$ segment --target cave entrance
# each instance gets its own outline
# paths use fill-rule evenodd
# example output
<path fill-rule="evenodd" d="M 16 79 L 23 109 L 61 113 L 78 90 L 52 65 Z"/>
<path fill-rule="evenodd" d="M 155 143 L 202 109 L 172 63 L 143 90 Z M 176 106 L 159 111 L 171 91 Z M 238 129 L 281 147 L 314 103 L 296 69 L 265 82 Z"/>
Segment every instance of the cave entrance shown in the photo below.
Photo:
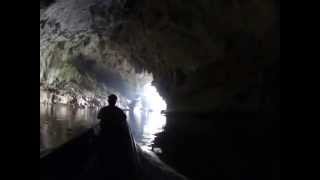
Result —
<path fill-rule="evenodd" d="M 151 83 L 147 83 L 143 88 L 141 93 L 139 97 L 135 100 L 135 104 L 133 108 L 132 114 L 129 114 L 129 123 L 133 134 L 137 142 L 143 150 L 150 150 L 154 149 L 159 153 L 161 153 L 161 149 L 157 147 L 153 148 L 153 142 L 157 134 L 163 131 L 166 124 L 166 118 L 161 112 L 166 110 L 167 106 L 165 101 L 159 94 L 156 88 Z"/>

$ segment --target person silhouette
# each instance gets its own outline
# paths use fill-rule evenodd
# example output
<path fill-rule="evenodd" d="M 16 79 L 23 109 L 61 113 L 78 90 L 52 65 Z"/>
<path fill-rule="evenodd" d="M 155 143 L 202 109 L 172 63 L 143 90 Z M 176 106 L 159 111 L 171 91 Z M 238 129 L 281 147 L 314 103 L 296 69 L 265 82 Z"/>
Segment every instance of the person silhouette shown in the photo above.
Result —
<path fill-rule="evenodd" d="M 113 94 L 112 93 L 109 97 L 108 95 L 108 101 L 109 105 L 102 108 L 101 109 L 98 113 L 98 117 L 96 118 L 100 119 L 100 123 L 101 135 L 111 134 L 109 133 L 111 132 L 120 134 L 119 130 L 123 130 L 120 132 L 123 133 L 127 131 L 127 127 L 126 116 L 122 110 L 118 107 L 116 105 L 117 100 L 117 96 Z"/>
<path fill-rule="evenodd" d="M 101 168 L 103 168 L 102 172 L 106 172 L 108 178 L 115 179 L 135 179 L 136 174 L 135 159 L 135 145 L 127 122 L 125 113 L 118 107 L 116 105 L 117 100 L 117 96 L 113 94 L 107 97 L 109 105 L 102 108 L 100 110 L 97 117 L 100 121 L 100 130 L 98 144 L 99 144 L 100 164 Z"/>

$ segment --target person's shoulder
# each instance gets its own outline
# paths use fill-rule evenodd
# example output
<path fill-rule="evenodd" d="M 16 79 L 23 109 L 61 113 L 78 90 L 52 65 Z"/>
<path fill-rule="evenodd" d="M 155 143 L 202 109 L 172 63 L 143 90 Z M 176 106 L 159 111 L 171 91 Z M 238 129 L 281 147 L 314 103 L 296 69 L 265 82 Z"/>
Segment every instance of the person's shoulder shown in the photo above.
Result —
<path fill-rule="evenodd" d="M 120 108 L 116 106 L 115 105 L 115 109 L 118 111 L 119 111 L 123 112 L 124 111 Z"/>
<path fill-rule="evenodd" d="M 107 109 L 107 106 L 103 106 L 105 107 L 100 108 L 100 110 L 104 110 Z"/>
<path fill-rule="evenodd" d="M 119 107 L 115 107 L 115 108 L 118 113 L 125 114 L 123 110 L 120 108 Z"/>
<path fill-rule="evenodd" d="M 99 111 L 101 112 L 108 111 L 109 107 L 108 109 L 108 106 L 106 106 L 102 107 Z"/>

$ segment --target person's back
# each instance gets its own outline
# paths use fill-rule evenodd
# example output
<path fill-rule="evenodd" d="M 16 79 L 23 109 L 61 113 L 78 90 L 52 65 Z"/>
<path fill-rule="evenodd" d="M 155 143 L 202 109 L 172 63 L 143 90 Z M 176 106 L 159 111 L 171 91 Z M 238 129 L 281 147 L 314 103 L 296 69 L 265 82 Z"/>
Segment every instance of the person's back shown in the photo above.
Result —
<path fill-rule="evenodd" d="M 115 106 L 106 106 L 101 109 L 98 115 L 98 118 L 101 120 L 100 123 L 101 134 L 102 136 L 109 135 L 115 136 L 116 135 L 112 133 L 115 133 L 121 135 L 121 133 L 126 133 L 128 127 L 127 126 L 126 117 L 122 110 L 119 108 Z"/>
<path fill-rule="evenodd" d="M 115 106 L 117 99 L 115 95 L 111 95 L 108 100 L 109 106 L 104 107 L 99 111 L 98 115 L 98 119 L 100 119 L 99 149 L 100 153 L 100 160 L 102 161 L 102 165 L 107 171 L 108 175 L 114 178 L 121 178 L 116 176 L 128 175 L 130 176 L 134 174 L 134 164 L 133 160 L 135 155 L 134 153 L 133 144 L 131 137 L 130 131 L 126 120 L 126 116 L 123 111 L 119 108 Z"/>

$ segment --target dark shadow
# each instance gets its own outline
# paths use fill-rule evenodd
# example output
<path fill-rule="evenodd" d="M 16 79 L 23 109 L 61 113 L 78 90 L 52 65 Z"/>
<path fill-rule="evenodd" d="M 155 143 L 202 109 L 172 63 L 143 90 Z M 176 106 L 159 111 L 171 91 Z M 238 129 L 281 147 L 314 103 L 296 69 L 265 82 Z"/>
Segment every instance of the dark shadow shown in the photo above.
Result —
<path fill-rule="evenodd" d="M 56 1 L 54 0 L 40 0 L 40 9 L 45 8 L 49 6 Z"/>
<path fill-rule="evenodd" d="M 98 119 L 101 119 L 100 126 L 100 131 L 98 139 L 98 154 L 99 164 L 100 168 L 110 170 L 109 173 L 103 173 L 106 172 L 102 170 L 103 177 L 113 179 L 135 179 L 137 173 L 135 155 L 136 157 L 135 149 L 135 145 L 129 128 L 126 120 L 126 116 L 124 112 L 119 108 L 115 105 L 117 101 L 117 97 L 114 95 L 110 95 L 108 99 L 109 105 L 101 109 L 98 114 Z"/>

